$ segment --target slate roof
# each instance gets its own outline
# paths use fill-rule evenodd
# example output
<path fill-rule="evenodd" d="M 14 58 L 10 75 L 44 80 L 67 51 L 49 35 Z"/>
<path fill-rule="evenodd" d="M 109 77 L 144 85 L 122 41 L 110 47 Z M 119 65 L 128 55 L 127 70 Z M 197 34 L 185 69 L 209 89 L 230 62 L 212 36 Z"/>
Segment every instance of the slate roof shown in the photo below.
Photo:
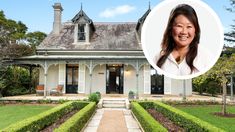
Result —
<path fill-rule="evenodd" d="M 92 35 L 90 40 L 90 44 L 82 45 L 77 44 L 73 44 L 74 40 L 74 29 L 75 25 L 71 22 L 67 22 L 65 23 L 64 23 L 59 35 L 55 35 L 51 33 L 44 39 L 44 41 L 36 48 L 41 49 L 54 49 L 83 50 L 142 50 L 141 46 L 137 40 L 136 35 L 136 23 L 94 23 L 95 28 L 96 30 Z"/>

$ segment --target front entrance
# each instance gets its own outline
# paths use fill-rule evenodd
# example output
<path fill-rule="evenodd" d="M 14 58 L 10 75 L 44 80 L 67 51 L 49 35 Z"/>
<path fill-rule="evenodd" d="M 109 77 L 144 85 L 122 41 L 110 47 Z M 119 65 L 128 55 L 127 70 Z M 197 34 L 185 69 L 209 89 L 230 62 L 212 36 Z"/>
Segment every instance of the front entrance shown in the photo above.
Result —
<path fill-rule="evenodd" d="M 70 94 L 74 93 L 77 93 L 78 89 L 78 65 L 67 64 L 66 67 L 66 93 L 72 93 Z"/>
<path fill-rule="evenodd" d="M 107 71 L 106 78 L 106 93 L 109 94 L 109 93 L 112 94 L 123 94 L 123 80 L 124 76 L 123 65 L 121 64 L 110 64 L 106 65 L 106 70 L 107 68 L 106 73 Z"/>
<path fill-rule="evenodd" d="M 151 94 L 164 94 L 164 79 L 163 75 L 159 75 L 156 70 L 152 67 L 151 68 Z"/>

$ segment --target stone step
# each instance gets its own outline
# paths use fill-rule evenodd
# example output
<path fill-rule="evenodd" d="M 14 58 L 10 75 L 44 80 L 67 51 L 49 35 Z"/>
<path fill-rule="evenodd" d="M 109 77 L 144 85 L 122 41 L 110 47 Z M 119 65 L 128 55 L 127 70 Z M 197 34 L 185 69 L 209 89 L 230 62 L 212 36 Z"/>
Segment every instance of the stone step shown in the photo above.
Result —
<path fill-rule="evenodd" d="M 126 105 L 124 104 L 103 104 L 103 108 L 126 108 Z"/>
<path fill-rule="evenodd" d="M 119 101 L 113 101 L 107 100 L 103 100 L 103 104 L 123 104 L 124 103 L 125 105 L 125 101 L 117 100 Z"/>
<path fill-rule="evenodd" d="M 125 101 L 125 99 L 104 99 L 102 100 L 109 101 Z"/>

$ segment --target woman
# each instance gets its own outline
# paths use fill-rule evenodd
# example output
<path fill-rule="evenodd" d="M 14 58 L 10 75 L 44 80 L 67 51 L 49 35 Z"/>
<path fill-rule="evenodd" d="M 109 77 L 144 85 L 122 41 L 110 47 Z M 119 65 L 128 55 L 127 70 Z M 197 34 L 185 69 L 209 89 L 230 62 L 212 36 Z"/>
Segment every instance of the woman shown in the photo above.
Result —
<path fill-rule="evenodd" d="M 192 7 L 186 4 L 181 4 L 176 7 L 176 8 L 172 10 L 169 18 L 167 27 L 165 31 L 161 45 L 162 49 L 158 54 L 155 59 L 156 59 L 156 65 L 163 70 L 169 73 L 176 75 L 189 75 L 200 71 L 206 67 L 207 67 L 207 63 L 204 59 L 208 57 L 204 51 L 199 45 L 200 35 L 200 28 L 196 12 L 195 11 Z"/>

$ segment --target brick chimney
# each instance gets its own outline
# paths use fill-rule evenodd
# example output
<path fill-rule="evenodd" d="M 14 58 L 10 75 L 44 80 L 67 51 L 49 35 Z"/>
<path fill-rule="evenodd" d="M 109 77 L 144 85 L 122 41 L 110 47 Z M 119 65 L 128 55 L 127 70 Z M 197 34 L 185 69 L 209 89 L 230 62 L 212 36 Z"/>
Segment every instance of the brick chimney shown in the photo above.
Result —
<path fill-rule="evenodd" d="M 60 33 L 61 25 L 61 16 L 63 9 L 61 5 L 61 3 L 56 3 L 53 5 L 54 11 L 54 15 L 53 30 L 53 34 L 59 35 L 58 34 Z"/>

